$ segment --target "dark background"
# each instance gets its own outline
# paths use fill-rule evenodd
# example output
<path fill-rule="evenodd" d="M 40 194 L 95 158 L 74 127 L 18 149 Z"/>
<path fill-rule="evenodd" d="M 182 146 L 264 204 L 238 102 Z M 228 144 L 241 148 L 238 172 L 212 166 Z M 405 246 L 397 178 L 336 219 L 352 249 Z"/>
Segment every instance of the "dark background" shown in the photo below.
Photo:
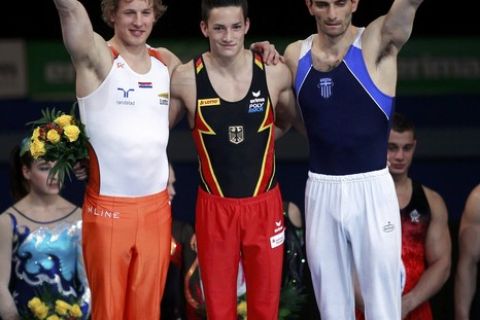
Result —
<path fill-rule="evenodd" d="M 303 0 L 249 0 L 251 24 L 250 35 L 268 37 L 276 36 L 303 37 L 315 31 L 314 20 L 309 15 Z M 60 27 L 56 11 L 52 0 L 35 0 L 31 1 L 10 1 L 2 3 L 2 19 L 0 19 L 0 37 L 4 38 L 49 39 L 61 39 Z M 468 8 L 473 6 L 473 2 L 463 2 L 461 6 L 436 0 L 427 0 L 419 7 L 412 36 L 419 37 L 480 36 L 480 28 L 478 24 L 478 11 Z M 155 28 L 152 37 L 182 37 L 199 36 L 200 6 L 201 0 L 169 0 L 164 2 L 168 7 L 166 14 L 160 19 Z M 386 13 L 392 2 L 383 0 L 361 0 L 358 11 L 354 14 L 354 23 L 360 26 L 365 25 L 379 15 Z M 100 0 L 83 0 L 82 2 L 90 14 L 94 28 L 97 32 L 106 37 L 111 33 L 110 29 L 101 21 Z"/>

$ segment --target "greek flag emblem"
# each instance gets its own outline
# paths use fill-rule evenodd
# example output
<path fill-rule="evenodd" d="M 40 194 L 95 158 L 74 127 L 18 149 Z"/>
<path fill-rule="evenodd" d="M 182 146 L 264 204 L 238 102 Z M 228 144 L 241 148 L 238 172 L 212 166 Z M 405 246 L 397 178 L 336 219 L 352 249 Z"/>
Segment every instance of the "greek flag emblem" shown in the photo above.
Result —
<path fill-rule="evenodd" d="M 332 94 L 332 88 L 334 84 L 332 79 L 330 78 L 321 78 L 319 81 L 318 85 L 317 83 L 317 88 L 319 88 L 321 93 L 321 96 L 324 98 L 329 98 Z"/>

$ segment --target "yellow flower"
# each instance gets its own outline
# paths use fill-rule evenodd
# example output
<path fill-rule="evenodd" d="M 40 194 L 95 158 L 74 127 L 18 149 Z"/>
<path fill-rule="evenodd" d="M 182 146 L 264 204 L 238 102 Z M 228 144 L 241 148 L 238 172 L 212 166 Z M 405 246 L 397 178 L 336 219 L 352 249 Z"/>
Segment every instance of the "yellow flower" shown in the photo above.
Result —
<path fill-rule="evenodd" d="M 45 155 L 46 151 L 44 142 L 43 142 L 39 140 L 35 139 L 31 141 L 30 146 L 30 152 L 33 158 L 36 159 L 44 155 Z"/>
<path fill-rule="evenodd" d="M 29 303 L 27 304 L 30 309 L 41 304 L 43 302 L 37 297 L 35 297 L 33 298 L 27 302 Z"/>
<path fill-rule="evenodd" d="M 28 306 L 31 311 L 32 311 L 36 318 L 42 320 L 46 318 L 48 314 L 49 309 L 47 305 L 46 305 L 38 298 L 33 298 L 28 302 Z"/>
<path fill-rule="evenodd" d="M 72 124 L 72 116 L 70 115 L 65 115 L 65 114 L 56 118 L 54 121 L 57 124 L 61 127 L 64 128 L 64 127 Z"/>
<path fill-rule="evenodd" d="M 50 129 L 47 133 L 47 138 L 51 143 L 55 144 L 59 142 L 61 137 L 60 136 L 58 133 L 58 131 L 54 129 Z"/>
<path fill-rule="evenodd" d="M 37 318 L 41 320 L 45 319 L 47 317 L 49 310 L 48 306 L 42 303 L 42 304 L 33 310 L 34 313 Z"/>
<path fill-rule="evenodd" d="M 237 306 L 237 314 L 243 317 L 246 316 L 247 312 L 247 305 L 246 301 L 241 301 Z"/>
<path fill-rule="evenodd" d="M 64 301 L 60 300 L 56 300 L 55 305 L 55 310 L 58 314 L 62 316 L 67 314 L 67 313 L 71 308 L 72 306 Z"/>
<path fill-rule="evenodd" d="M 48 320 L 61 320 L 61 318 L 56 315 L 52 315 L 47 318 L 45 319 Z"/>
<path fill-rule="evenodd" d="M 68 125 L 64 127 L 64 133 L 67 137 L 71 143 L 77 140 L 80 133 L 80 129 L 75 125 Z"/>
<path fill-rule="evenodd" d="M 40 127 L 36 127 L 33 132 L 32 135 L 31 139 L 32 138 L 34 140 L 38 140 L 40 136 Z"/>
<path fill-rule="evenodd" d="M 83 314 L 78 304 L 73 304 L 69 312 L 71 316 L 79 318 L 82 317 Z"/>

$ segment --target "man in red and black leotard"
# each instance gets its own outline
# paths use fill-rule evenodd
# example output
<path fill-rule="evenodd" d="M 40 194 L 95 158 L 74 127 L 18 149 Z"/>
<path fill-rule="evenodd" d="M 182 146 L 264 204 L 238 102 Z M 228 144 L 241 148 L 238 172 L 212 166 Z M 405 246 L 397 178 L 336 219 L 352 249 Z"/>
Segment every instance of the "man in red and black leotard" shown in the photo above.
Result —
<path fill-rule="evenodd" d="M 175 121 L 181 106 L 185 106 L 199 158 L 201 184 L 198 190 L 196 213 L 196 232 L 200 267 L 205 294 L 208 319 L 236 319 L 238 261 L 242 261 L 246 279 L 248 319 L 278 319 L 278 311 L 282 266 L 284 231 L 281 196 L 275 175 L 275 160 L 274 147 L 275 133 L 286 131 L 295 112 L 291 75 L 285 65 L 268 66 L 263 63 L 261 57 L 244 48 L 244 38 L 249 26 L 246 1 L 223 1 L 219 3 L 211 0 L 202 2 L 202 15 L 201 30 L 209 40 L 210 50 L 178 68 L 172 78 L 171 121 Z"/>
<path fill-rule="evenodd" d="M 402 226 L 402 259 L 406 273 L 406 281 L 402 296 L 402 319 L 420 319 L 424 320 L 433 319 L 429 299 L 440 290 L 448 278 L 451 264 L 451 242 L 448 227 L 448 214 L 446 206 L 441 196 L 431 189 L 408 177 L 408 171 L 411 164 L 416 144 L 415 131 L 413 123 L 402 115 L 397 113 L 393 116 L 392 127 L 389 138 L 387 158 L 389 162 L 389 169 L 394 181 L 399 202 Z"/>
<path fill-rule="evenodd" d="M 402 227 L 402 259 L 406 273 L 405 284 L 402 295 L 402 319 L 413 320 L 432 320 L 432 310 L 428 300 L 440 290 L 448 278 L 451 264 L 451 242 L 448 227 L 448 215 L 446 206 L 441 196 L 435 191 L 408 177 L 408 171 L 411 164 L 416 145 L 415 130 L 413 123 L 403 115 L 395 113 L 392 119 L 392 128 L 389 136 L 387 157 L 389 162 L 389 169 L 394 181 L 399 202 Z"/>

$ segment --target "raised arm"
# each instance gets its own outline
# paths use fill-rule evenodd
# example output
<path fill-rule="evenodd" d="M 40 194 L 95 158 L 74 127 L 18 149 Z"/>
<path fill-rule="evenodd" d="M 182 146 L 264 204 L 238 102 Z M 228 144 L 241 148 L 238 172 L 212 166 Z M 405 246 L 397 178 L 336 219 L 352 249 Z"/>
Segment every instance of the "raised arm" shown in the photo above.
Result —
<path fill-rule="evenodd" d="M 11 272 L 12 252 L 12 229 L 9 216 L 4 212 L 0 217 L 0 318 L 4 320 L 18 320 L 20 319 L 12 296 L 9 290 L 9 284 Z"/>
<path fill-rule="evenodd" d="M 395 0 L 387 14 L 378 18 L 367 27 L 365 35 L 369 40 L 370 43 L 375 43 L 376 54 L 374 55 L 376 62 L 386 56 L 393 55 L 397 56 L 398 52 L 410 37 L 413 27 L 414 18 L 417 10 L 423 0 Z"/>
<path fill-rule="evenodd" d="M 385 15 L 378 18 L 368 25 L 362 37 L 362 46 L 364 53 L 363 55 L 370 75 L 373 81 L 382 92 L 388 95 L 395 96 L 397 79 L 397 57 L 400 50 L 409 38 L 413 27 L 413 23 L 416 11 L 423 0 L 394 0 L 389 12 Z"/>
<path fill-rule="evenodd" d="M 93 31 L 92 25 L 84 7 L 78 0 L 54 0 L 60 19 L 64 44 L 71 57 L 76 72 L 77 82 L 76 80 L 77 96 L 84 96 L 96 89 L 105 78 L 109 71 L 113 60 L 113 58 L 104 39 Z"/>
<path fill-rule="evenodd" d="M 424 187 L 425 192 L 431 211 L 431 218 L 425 241 L 426 268 L 415 287 L 409 292 L 402 297 L 402 318 L 423 303 L 435 295 L 445 283 L 449 276 L 451 264 L 451 241 L 448 226 L 448 215 L 446 206 L 441 196 L 432 190 Z"/>
<path fill-rule="evenodd" d="M 459 258 L 455 281 L 454 297 L 455 305 L 455 320 L 468 320 L 471 306 L 475 292 L 477 281 L 478 264 L 480 260 L 480 184 L 472 191 L 467 200 L 465 208 L 461 220 L 459 235 Z"/>
<path fill-rule="evenodd" d="M 399 51 L 410 37 L 413 27 L 414 18 L 417 10 L 423 0 L 395 0 L 386 16 L 384 17 L 381 32 L 381 48 L 387 48 L 391 46 L 395 47 Z"/>

